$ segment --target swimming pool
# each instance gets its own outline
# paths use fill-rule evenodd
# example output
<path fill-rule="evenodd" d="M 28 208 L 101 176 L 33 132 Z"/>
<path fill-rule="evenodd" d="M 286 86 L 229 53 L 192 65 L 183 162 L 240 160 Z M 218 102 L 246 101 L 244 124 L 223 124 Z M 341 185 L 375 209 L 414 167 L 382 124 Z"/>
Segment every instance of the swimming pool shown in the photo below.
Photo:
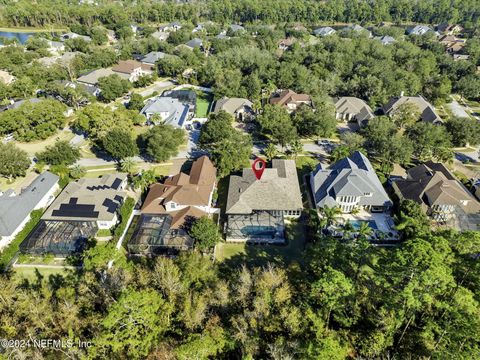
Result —
<path fill-rule="evenodd" d="M 276 233 L 276 228 L 272 226 L 247 225 L 240 230 L 243 235 L 256 237 L 263 238 L 274 238 L 274 237 Z"/>
<path fill-rule="evenodd" d="M 360 229 L 361 224 L 364 223 L 368 223 L 368 226 L 373 229 L 375 230 L 379 230 L 378 229 L 376 222 L 373 220 L 351 220 L 350 223 L 353 227 L 353 228 L 357 230 Z"/>

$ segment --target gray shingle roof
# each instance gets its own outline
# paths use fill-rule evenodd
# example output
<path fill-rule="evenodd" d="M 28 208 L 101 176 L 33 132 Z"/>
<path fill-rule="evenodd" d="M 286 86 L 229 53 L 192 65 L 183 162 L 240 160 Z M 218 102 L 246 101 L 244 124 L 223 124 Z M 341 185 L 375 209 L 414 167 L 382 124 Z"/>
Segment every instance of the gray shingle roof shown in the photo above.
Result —
<path fill-rule="evenodd" d="M 328 26 L 326 27 L 324 27 L 318 28 L 313 31 L 314 35 L 319 36 L 327 36 L 336 33 L 336 30 Z"/>
<path fill-rule="evenodd" d="M 214 110 L 215 113 L 221 110 L 225 111 L 230 114 L 234 115 L 236 111 L 245 106 L 250 108 L 254 107 L 253 106 L 252 102 L 247 99 L 241 98 L 230 98 L 224 97 L 224 98 L 217 100 Z"/>
<path fill-rule="evenodd" d="M 194 49 L 195 48 L 199 48 L 204 45 L 202 40 L 198 38 L 194 38 L 186 43 L 185 45 L 189 47 Z"/>
<path fill-rule="evenodd" d="M 338 113 L 345 114 L 355 114 L 357 120 L 361 122 L 361 121 L 368 120 L 374 117 L 373 112 L 369 105 L 362 100 L 358 98 L 354 97 L 341 97 L 335 104 L 337 114 Z"/>
<path fill-rule="evenodd" d="M 384 45 L 389 45 L 395 43 L 396 41 L 397 40 L 390 36 L 382 36 L 380 37 L 376 37 L 373 39 L 378 40 Z"/>
<path fill-rule="evenodd" d="M 164 118 L 164 122 L 175 127 L 181 128 L 185 121 L 188 114 L 189 109 L 189 105 L 181 102 L 178 99 L 170 97 L 159 97 L 147 103 L 143 109 L 142 108 L 141 113 L 148 117 L 147 118 L 154 114 L 160 114 Z"/>
<path fill-rule="evenodd" d="M 429 27 L 424 25 L 416 25 L 416 26 L 412 28 L 407 31 L 408 35 L 422 35 L 430 31 L 434 31 Z"/>
<path fill-rule="evenodd" d="M 367 205 L 378 206 L 391 206 L 392 203 L 380 182 L 368 159 L 364 155 L 357 151 L 351 156 L 340 160 L 333 164 L 329 168 L 323 169 L 320 167 L 311 174 L 311 178 L 312 189 L 317 207 L 332 207 L 338 205 L 336 198 L 340 196 L 353 196 L 361 198 L 358 205 L 363 206 Z M 365 196 L 368 192 L 372 196 Z"/>
<path fill-rule="evenodd" d="M 40 175 L 27 187 L 17 196 L 9 196 L 13 193 L 11 191 L 4 193 L 0 198 L 0 236 L 10 236 L 25 219 L 29 215 L 31 211 L 35 209 L 39 203 L 52 188 L 58 183 L 59 177 L 49 172 L 45 172 Z"/>
<path fill-rule="evenodd" d="M 295 163 L 293 160 L 286 160 L 274 159 L 272 162 L 272 168 L 266 168 L 260 180 L 257 180 L 251 168 L 243 169 L 242 176 L 231 175 L 230 178 L 226 211 L 227 214 L 249 214 L 256 210 L 298 210 L 303 208 L 300 189 L 297 174 Z"/>
<path fill-rule="evenodd" d="M 418 109 L 421 115 L 422 121 L 433 123 L 443 122 L 439 115 L 436 112 L 432 105 L 428 102 L 421 96 L 402 96 L 391 98 L 389 102 L 382 108 L 385 114 L 389 115 L 397 109 L 400 105 L 407 103 L 411 103 L 415 105 Z"/>
<path fill-rule="evenodd" d="M 154 64 L 159 60 L 164 58 L 169 55 L 162 52 L 151 52 L 141 59 L 141 62 L 147 64 Z"/>

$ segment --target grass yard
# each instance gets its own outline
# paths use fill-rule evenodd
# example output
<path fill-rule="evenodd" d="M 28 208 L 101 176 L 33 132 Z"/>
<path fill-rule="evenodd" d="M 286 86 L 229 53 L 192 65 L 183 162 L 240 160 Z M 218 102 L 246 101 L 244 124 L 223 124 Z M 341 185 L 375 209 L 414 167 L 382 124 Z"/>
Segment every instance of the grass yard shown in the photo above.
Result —
<path fill-rule="evenodd" d="M 40 275 L 44 281 L 48 279 L 51 275 L 67 275 L 69 270 L 62 268 L 44 267 L 40 268 L 28 267 L 16 267 L 12 270 L 14 270 L 14 278 L 20 281 L 25 279 L 31 281 L 35 281 Z"/>
<path fill-rule="evenodd" d="M 166 176 L 170 174 L 171 164 L 163 164 L 152 167 L 152 169 L 154 169 L 156 177 L 157 176 Z"/>
<path fill-rule="evenodd" d="M 270 263 L 288 265 L 294 262 L 302 262 L 303 258 L 302 254 L 306 243 L 306 230 L 304 224 L 300 221 L 294 221 L 287 226 L 287 245 L 252 245 L 228 243 L 224 242 L 217 245 L 216 254 L 216 260 L 231 268 L 235 268 L 244 264 L 256 266 L 261 266 Z"/>
<path fill-rule="evenodd" d="M 199 91 L 197 91 L 197 99 L 195 113 L 195 117 L 200 118 L 206 118 L 208 114 L 210 106 L 213 100 L 213 96 L 212 94 Z"/>
<path fill-rule="evenodd" d="M 104 175 L 109 174 L 117 173 L 117 172 L 116 168 L 109 167 L 104 170 L 88 171 L 87 172 L 85 176 L 87 178 L 97 178 Z"/>
<path fill-rule="evenodd" d="M 0 31 L 3 32 L 7 32 L 28 33 L 49 32 L 63 32 L 69 30 L 66 28 L 55 28 L 51 27 L 47 28 L 29 27 L 0 27 Z"/>
<path fill-rule="evenodd" d="M 51 146 L 58 140 L 70 141 L 75 135 L 69 130 L 62 130 L 56 134 L 44 140 L 39 141 L 25 142 L 20 142 L 14 141 L 15 145 L 16 145 L 20 148 L 25 151 L 32 156 L 36 153 L 44 150 L 47 146 Z"/>

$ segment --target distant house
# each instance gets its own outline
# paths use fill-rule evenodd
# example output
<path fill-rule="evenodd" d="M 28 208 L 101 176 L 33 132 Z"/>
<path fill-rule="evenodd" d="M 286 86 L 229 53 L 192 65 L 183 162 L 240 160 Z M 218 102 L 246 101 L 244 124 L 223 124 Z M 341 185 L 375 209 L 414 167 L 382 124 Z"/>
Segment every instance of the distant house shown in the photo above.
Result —
<path fill-rule="evenodd" d="M 324 37 L 327 36 L 332 35 L 336 33 L 336 30 L 328 26 L 326 27 L 321 27 L 314 30 L 313 33 L 316 36 Z"/>
<path fill-rule="evenodd" d="M 160 31 L 160 30 L 151 34 L 150 36 L 158 40 L 162 41 L 166 41 L 168 38 L 170 34 L 171 33 L 164 31 Z"/>
<path fill-rule="evenodd" d="M 11 84 L 15 79 L 15 77 L 8 72 L 3 70 L 0 70 L 0 82 L 1 82 L 7 85 Z"/>
<path fill-rule="evenodd" d="M 241 32 L 245 31 L 245 28 L 242 26 L 237 24 L 233 24 L 229 26 L 229 30 L 233 33 Z"/>
<path fill-rule="evenodd" d="M 457 24 L 453 25 L 446 22 L 438 25 L 436 29 L 440 34 L 449 35 L 457 35 L 463 32 L 463 30 L 464 30 L 462 26 Z"/>
<path fill-rule="evenodd" d="M 202 32 L 205 31 L 205 28 L 203 24 L 197 24 L 193 30 L 192 28 L 192 33 Z"/>
<path fill-rule="evenodd" d="M 420 36 L 425 34 L 428 32 L 433 32 L 433 31 L 429 26 L 423 25 L 417 25 L 406 30 L 408 35 L 413 35 Z"/>
<path fill-rule="evenodd" d="M 171 56 L 169 55 L 159 51 L 155 51 L 157 52 L 151 52 L 147 54 L 141 59 L 141 63 L 144 64 L 152 66 L 154 66 L 157 61 L 166 57 Z"/>
<path fill-rule="evenodd" d="M 126 246 L 131 254 L 155 255 L 166 250 L 188 250 L 193 246 L 193 242 L 186 230 L 193 220 L 216 213 L 217 209 L 212 206 L 213 196 L 216 185 L 216 169 L 207 156 L 203 156 L 193 162 L 189 175 L 182 172 L 166 179 L 163 184 L 155 184 L 150 187 L 142 207 L 140 217 L 131 239 Z"/>
<path fill-rule="evenodd" d="M 448 53 L 453 54 L 457 53 L 462 51 L 466 45 L 466 41 L 464 39 L 460 39 L 453 35 L 443 35 L 439 40 L 439 42 L 445 46 Z"/>
<path fill-rule="evenodd" d="M 47 40 L 48 47 L 48 51 L 51 53 L 55 54 L 59 54 L 65 51 L 65 46 L 64 42 Z"/>
<path fill-rule="evenodd" d="M 202 50 L 203 48 L 203 42 L 202 40 L 198 38 L 194 38 L 186 43 L 185 45 L 189 48 L 193 50 L 194 49 L 198 49 Z"/>
<path fill-rule="evenodd" d="M 351 156 L 340 160 L 324 169 L 320 164 L 310 177 L 310 184 L 314 198 L 316 208 L 333 207 L 339 207 L 343 213 L 350 213 L 356 210 L 361 209 L 372 212 L 384 212 L 389 210 L 393 204 L 379 180 L 369 160 L 361 152 L 357 151 Z"/>
<path fill-rule="evenodd" d="M 241 176 L 235 175 L 230 176 L 226 212 L 227 218 L 226 229 L 226 240 L 234 242 L 271 243 L 285 243 L 285 218 L 296 218 L 300 216 L 303 206 L 295 163 L 293 160 L 287 160 L 273 159 L 271 168 L 265 169 L 260 180 L 256 178 L 251 168 L 244 168 Z"/>
<path fill-rule="evenodd" d="M 274 104 L 285 107 L 289 112 L 295 111 L 301 104 L 305 104 L 309 106 L 313 106 L 312 101 L 310 96 L 306 94 L 296 94 L 293 90 L 287 89 L 289 90 L 284 90 L 277 93 L 273 95 L 270 99 L 270 104 Z"/>
<path fill-rule="evenodd" d="M 67 32 L 69 33 L 62 34 L 60 37 L 61 41 L 65 41 L 78 38 L 83 40 L 87 42 L 91 42 L 91 37 L 83 35 L 78 34 L 73 32 Z"/>
<path fill-rule="evenodd" d="M 296 41 L 296 39 L 292 37 L 288 38 L 279 40 L 278 45 L 279 49 L 283 51 L 285 51 L 289 49 Z"/>
<path fill-rule="evenodd" d="M 370 38 L 372 37 L 372 33 L 368 30 L 361 26 L 357 24 L 353 24 L 345 27 L 341 30 L 344 32 L 354 32 L 358 34 L 364 34 L 368 36 Z"/>
<path fill-rule="evenodd" d="M 400 179 L 393 182 L 393 188 L 397 196 L 402 200 L 412 200 L 420 204 L 425 213 L 433 218 L 432 219 L 441 223 L 446 223 L 457 229 L 464 230 L 477 230 L 480 223 L 480 204 L 473 196 L 454 176 L 442 163 L 428 162 L 407 170 L 407 179 Z"/>
<path fill-rule="evenodd" d="M 240 121 L 250 120 L 254 115 L 253 107 L 253 103 L 247 99 L 241 98 L 230 98 L 224 97 L 216 101 L 214 109 L 214 112 L 217 113 L 220 111 L 225 111 L 230 114 L 236 119 Z"/>
<path fill-rule="evenodd" d="M 59 177 L 49 172 L 44 172 L 33 180 L 31 184 L 25 188 L 17 195 L 12 189 L 5 192 L 0 192 L 0 250 L 9 244 L 24 227 L 30 219 L 30 213 L 34 210 L 46 207 L 54 200 L 54 194 L 59 188 L 58 183 Z"/>
<path fill-rule="evenodd" d="M 122 75 L 122 77 L 126 76 L 129 81 L 133 82 L 137 81 L 140 77 L 145 76 L 151 75 L 153 72 L 151 65 L 143 64 L 135 60 L 120 60 L 117 65 L 113 66 L 112 69 L 113 72 Z"/>
<path fill-rule="evenodd" d="M 369 105 L 362 100 L 354 97 L 342 97 L 337 100 L 335 104 L 336 112 L 336 119 L 340 120 L 357 122 L 360 127 L 367 125 L 369 120 L 373 118 L 374 116 L 373 112 Z"/>
<path fill-rule="evenodd" d="M 149 100 L 141 111 L 141 113 L 146 117 L 148 122 L 152 122 L 157 124 L 161 122 L 171 125 L 178 128 L 182 128 L 185 126 L 188 119 L 189 105 L 182 102 L 175 98 L 167 97 L 158 97 Z"/>
<path fill-rule="evenodd" d="M 380 37 L 375 37 L 374 39 L 379 41 L 383 44 L 381 45 L 390 45 L 396 42 L 396 41 L 393 37 L 389 36 L 382 36 Z"/>
<path fill-rule="evenodd" d="M 386 115 L 390 115 L 395 112 L 398 107 L 404 104 L 414 104 L 417 108 L 420 113 L 420 117 L 422 121 L 427 122 L 434 124 L 440 124 L 444 122 L 437 113 L 434 107 L 421 96 L 401 96 L 391 98 L 389 102 L 383 107 L 383 111 Z"/>
<path fill-rule="evenodd" d="M 62 54 L 62 55 L 50 57 L 45 57 L 35 60 L 37 61 L 41 64 L 45 66 L 52 66 L 57 64 L 66 67 L 64 66 L 69 66 L 71 63 L 79 53 L 80 52 L 66 52 Z"/>
<path fill-rule="evenodd" d="M 77 78 L 77 82 L 91 86 L 95 86 L 98 84 L 98 80 L 103 77 L 106 77 L 111 75 L 118 74 L 111 69 L 112 68 L 109 68 L 105 69 L 100 69 L 94 70 L 81 76 Z M 128 80 L 128 76 L 120 76 L 123 78 Z"/>
<path fill-rule="evenodd" d="M 176 21 L 174 22 L 172 22 L 166 25 L 160 26 L 159 29 L 161 31 L 172 32 L 172 31 L 174 32 L 181 29 L 182 28 L 182 24 Z"/>

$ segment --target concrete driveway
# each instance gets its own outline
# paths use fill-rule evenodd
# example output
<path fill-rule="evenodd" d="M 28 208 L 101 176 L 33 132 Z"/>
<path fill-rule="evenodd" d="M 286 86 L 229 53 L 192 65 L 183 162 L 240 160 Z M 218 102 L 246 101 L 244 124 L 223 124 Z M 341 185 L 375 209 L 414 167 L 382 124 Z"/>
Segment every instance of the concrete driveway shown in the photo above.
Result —
<path fill-rule="evenodd" d="M 168 81 L 160 81 L 156 82 L 150 86 L 146 89 L 139 92 L 137 93 L 144 97 L 148 97 L 152 95 L 155 91 L 159 93 L 160 94 L 165 90 L 174 86 L 175 85 L 172 81 L 166 80 Z"/>
<path fill-rule="evenodd" d="M 471 118 L 465 110 L 463 106 L 458 103 L 455 99 L 452 99 L 452 102 L 446 105 L 450 108 L 454 116 L 461 118 Z"/>

